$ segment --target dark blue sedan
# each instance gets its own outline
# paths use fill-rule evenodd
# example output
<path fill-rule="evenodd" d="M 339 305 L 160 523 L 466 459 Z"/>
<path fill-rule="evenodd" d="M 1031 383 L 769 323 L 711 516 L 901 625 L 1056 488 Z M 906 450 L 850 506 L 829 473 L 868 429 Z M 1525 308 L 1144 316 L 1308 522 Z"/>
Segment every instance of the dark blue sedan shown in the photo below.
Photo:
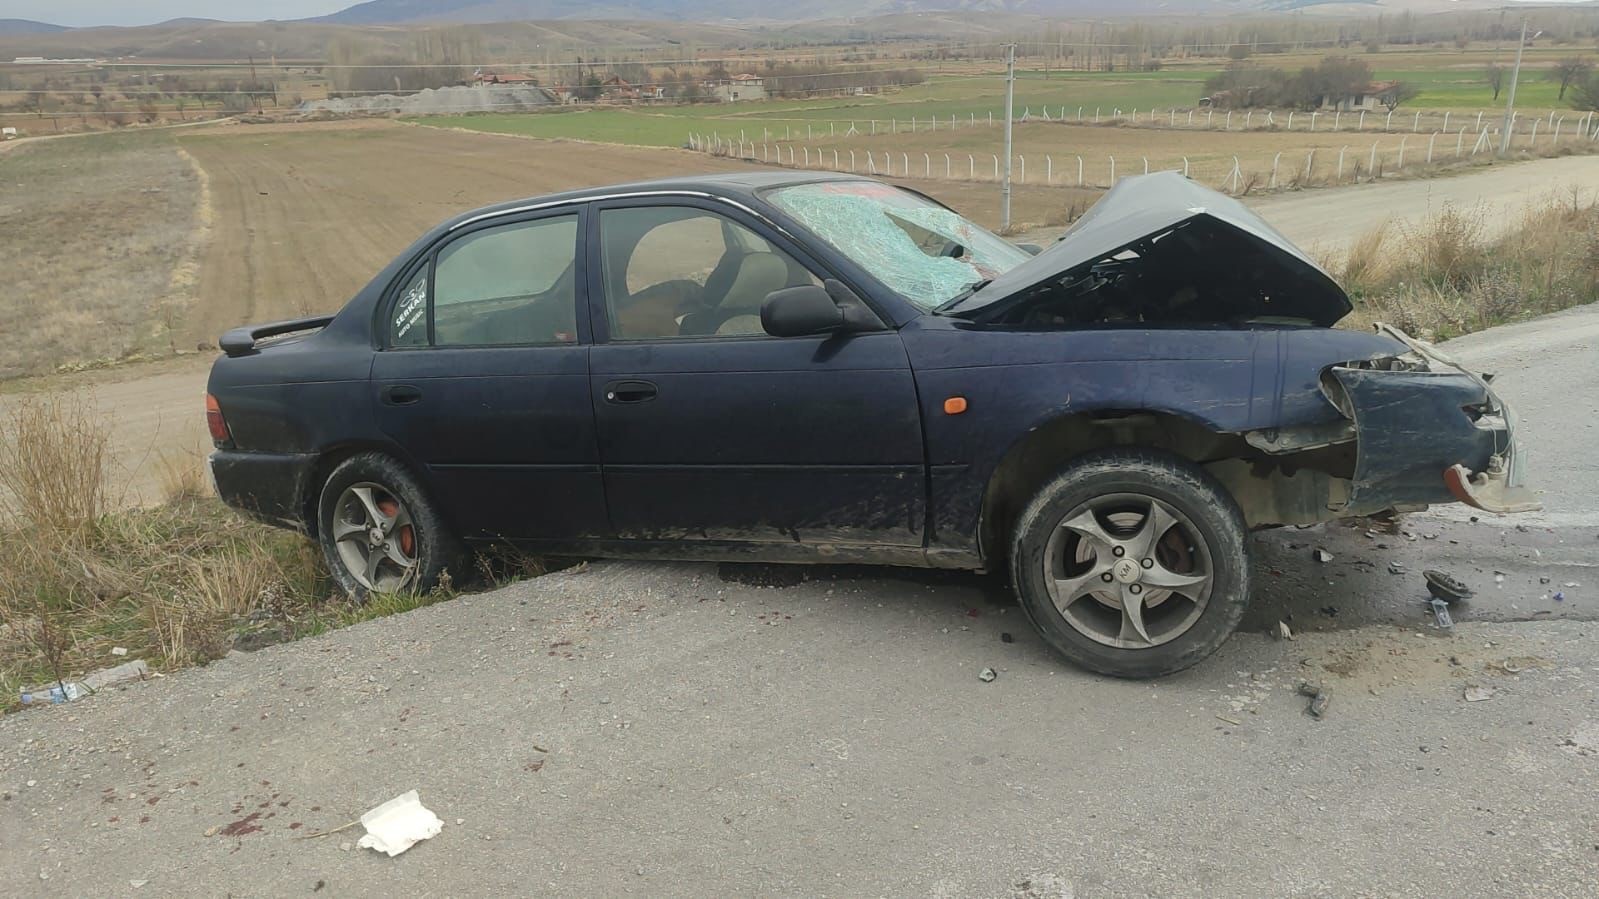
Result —
<path fill-rule="evenodd" d="M 864 563 L 1008 571 L 1022 607 L 1050 644 L 1073 662 L 1116 676 L 1151 677 L 1186 668 L 1215 650 L 1236 626 L 1250 597 L 1249 531 L 1463 501 L 1497 513 L 1535 508 L 1520 480 L 1511 414 L 1483 379 L 1392 328 L 1368 334 L 1330 328 L 1351 309 L 1344 291 L 1308 257 L 1239 203 L 1170 173 L 1125 179 L 1049 249 L 1016 247 L 919 193 L 861 178 L 803 172 L 709 176 L 571 192 L 469 212 L 427 233 L 333 316 L 238 329 L 224 336 L 207 397 L 214 479 L 224 500 L 254 517 L 300 529 L 318 539 L 340 584 L 352 594 L 429 589 L 474 546 L 505 542 L 548 553 L 659 558 Z"/>

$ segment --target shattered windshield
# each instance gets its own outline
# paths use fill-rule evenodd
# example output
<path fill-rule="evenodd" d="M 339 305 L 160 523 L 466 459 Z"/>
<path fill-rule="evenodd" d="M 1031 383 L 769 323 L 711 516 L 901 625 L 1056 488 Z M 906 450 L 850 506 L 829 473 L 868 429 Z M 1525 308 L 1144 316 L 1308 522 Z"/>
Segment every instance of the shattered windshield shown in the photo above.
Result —
<path fill-rule="evenodd" d="M 807 184 L 781 188 L 766 194 L 769 201 L 924 311 L 930 311 L 1030 258 L 1028 254 L 959 215 L 917 195 L 883 184 L 866 180 Z"/>

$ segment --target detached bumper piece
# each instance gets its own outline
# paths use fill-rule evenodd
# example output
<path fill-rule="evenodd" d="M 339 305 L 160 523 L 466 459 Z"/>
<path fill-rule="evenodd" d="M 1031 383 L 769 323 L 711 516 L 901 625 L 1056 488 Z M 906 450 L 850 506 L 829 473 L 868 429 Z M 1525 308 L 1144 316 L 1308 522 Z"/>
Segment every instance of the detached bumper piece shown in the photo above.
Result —
<path fill-rule="evenodd" d="M 1500 455 L 1490 456 L 1489 465 L 1485 471 L 1474 473 L 1457 463 L 1444 471 L 1444 480 L 1450 492 L 1458 501 L 1491 513 L 1513 513 L 1539 511 L 1543 506 L 1526 487 L 1508 485 L 1508 467 Z"/>

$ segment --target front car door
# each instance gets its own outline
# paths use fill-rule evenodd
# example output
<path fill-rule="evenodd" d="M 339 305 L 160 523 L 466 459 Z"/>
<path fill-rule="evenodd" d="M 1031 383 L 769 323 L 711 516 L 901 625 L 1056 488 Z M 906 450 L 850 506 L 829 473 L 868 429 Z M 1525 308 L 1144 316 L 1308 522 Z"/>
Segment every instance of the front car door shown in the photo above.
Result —
<path fill-rule="evenodd" d="M 590 376 L 610 516 L 619 536 L 637 540 L 684 540 L 920 547 L 926 510 L 924 456 L 915 385 L 900 337 L 893 331 L 780 339 L 764 334 L 758 312 L 769 292 L 833 276 L 761 220 L 716 201 L 663 197 L 596 203 L 589 225 L 590 322 L 596 333 Z"/>
<path fill-rule="evenodd" d="M 588 384 L 588 333 L 586 315 L 579 315 L 587 285 L 581 251 L 584 212 L 573 208 L 485 221 L 450 237 L 414 262 L 387 300 L 378 332 L 384 335 L 372 369 L 373 398 L 382 429 L 424 469 L 435 498 L 463 537 L 482 539 L 602 537 L 608 532 Z"/>

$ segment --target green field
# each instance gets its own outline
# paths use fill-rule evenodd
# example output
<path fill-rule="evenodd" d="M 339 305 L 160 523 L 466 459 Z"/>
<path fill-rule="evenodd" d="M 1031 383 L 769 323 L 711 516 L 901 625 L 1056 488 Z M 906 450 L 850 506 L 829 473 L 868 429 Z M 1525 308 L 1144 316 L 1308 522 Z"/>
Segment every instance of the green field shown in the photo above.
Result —
<path fill-rule="evenodd" d="M 775 139 L 786 133 L 799 137 L 808 124 L 817 139 L 853 125 L 862 133 L 893 128 L 905 129 L 913 117 L 924 131 L 931 116 L 946 128 L 952 115 L 961 125 L 1003 111 L 1004 81 L 1002 74 L 934 75 L 926 83 L 881 95 L 707 105 L 648 107 L 593 107 L 528 114 L 492 114 L 417 118 L 421 124 L 548 138 L 565 138 L 647 146 L 681 147 L 690 132 L 759 141 L 768 133 Z M 1107 118 L 1114 111 L 1182 109 L 1192 107 L 1203 94 L 1205 81 L 1220 70 L 1215 67 L 1174 67 L 1159 72 L 1109 73 L 1018 71 L 1015 112 L 1047 110 L 1052 118 L 1062 113 L 1091 120 L 1096 108 Z M 1480 64 L 1461 63 L 1427 68 L 1377 69 L 1376 78 L 1410 81 L 1422 90 L 1403 110 L 1502 110 L 1508 88 L 1495 103 Z M 1564 108 L 1556 99 L 1557 85 L 1544 79 L 1542 70 L 1526 69 L 1518 90 L 1518 108 L 1530 113 Z"/>

